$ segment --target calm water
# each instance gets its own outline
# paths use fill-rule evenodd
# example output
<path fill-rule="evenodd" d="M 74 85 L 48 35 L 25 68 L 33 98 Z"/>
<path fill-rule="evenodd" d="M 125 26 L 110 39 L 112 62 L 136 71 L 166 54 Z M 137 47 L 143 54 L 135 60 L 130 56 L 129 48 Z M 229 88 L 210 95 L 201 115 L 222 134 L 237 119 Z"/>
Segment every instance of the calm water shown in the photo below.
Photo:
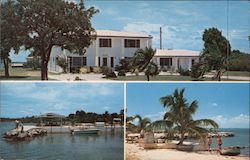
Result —
<path fill-rule="evenodd" d="M 55 159 L 59 160 L 66 159 L 72 159 L 79 160 L 77 159 L 92 160 L 123 160 L 124 149 L 123 140 L 123 133 L 120 128 L 113 131 L 102 132 L 97 135 L 78 135 L 72 136 L 69 134 L 48 134 L 47 136 L 41 137 L 36 138 L 31 141 L 22 142 L 14 143 L 7 142 L 3 139 L 0 140 L 0 158 L 7 159 Z M 15 123 L 0 123 L 0 132 L 1 136 L 7 131 L 14 128 Z"/>
<path fill-rule="evenodd" d="M 248 148 L 242 149 L 241 150 L 241 155 L 245 155 L 249 156 L 250 154 L 249 145 L 250 136 L 249 134 L 250 130 L 245 128 L 226 128 L 224 129 L 219 129 L 219 131 L 226 132 L 232 132 L 236 135 L 233 137 L 224 137 L 223 140 L 223 147 L 237 146 L 242 147 L 246 147 Z M 217 147 L 217 141 L 215 137 L 213 140 L 213 147 Z"/>

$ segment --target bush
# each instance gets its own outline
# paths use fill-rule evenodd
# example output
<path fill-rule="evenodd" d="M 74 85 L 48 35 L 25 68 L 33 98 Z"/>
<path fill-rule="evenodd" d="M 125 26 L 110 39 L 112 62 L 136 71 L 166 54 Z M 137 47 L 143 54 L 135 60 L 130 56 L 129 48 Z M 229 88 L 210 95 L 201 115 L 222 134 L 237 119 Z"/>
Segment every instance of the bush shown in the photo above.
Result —
<path fill-rule="evenodd" d="M 95 67 L 91 67 L 91 71 L 95 73 L 102 73 L 102 71 L 101 67 L 97 67 L 93 66 Z"/>
<path fill-rule="evenodd" d="M 91 71 L 90 67 L 81 67 L 80 69 L 80 73 L 84 74 L 88 73 L 92 72 Z"/>
<path fill-rule="evenodd" d="M 103 75 L 107 75 L 108 73 L 112 72 L 112 69 L 108 67 L 105 66 L 100 69 L 102 69 L 102 73 Z"/>
<path fill-rule="evenodd" d="M 118 76 L 126 76 L 126 74 L 125 70 L 121 70 L 118 72 Z"/>
<path fill-rule="evenodd" d="M 33 70 L 36 70 L 41 67 L 41 62 L 40 58 L 36 57 L 34 57 L 25 63 L 24 64 L 24 68 L 33 68 Z"/>
<path fill-rule="evenodd" d="M 66 57 L 59 57 L 61 56 L 57 57 L 57 65 L 61 67 L 62 68 L 64 73 L 68 72 L 67 71 L 68 64 L 67 61 Z"/>
<path fill-rule="evenodd" d="M 116 78 L 117 77 L 115 73 L 116 72 L 110 72 L 106 74 L 105 77 L 108 78 Z"/>
<path fill-rule="evenodd" d="M 82 80 L 80 77 L 76 76 L 75 79 L 75 81 L 79 81 Z"/>
<path fill-rule="evenodd" d="M 185 70 L 180 67 L 178 69 L 178 73 L 180 73 L 180 75 L 185 76 L 190 76 L 190 71 L 189 70 Z"/>

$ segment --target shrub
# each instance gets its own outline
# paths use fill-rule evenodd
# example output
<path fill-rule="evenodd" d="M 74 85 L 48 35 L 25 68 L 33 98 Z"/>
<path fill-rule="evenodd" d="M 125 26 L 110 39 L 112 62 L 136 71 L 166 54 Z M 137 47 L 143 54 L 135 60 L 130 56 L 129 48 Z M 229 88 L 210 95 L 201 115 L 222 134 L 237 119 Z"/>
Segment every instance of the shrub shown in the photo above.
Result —
<path fill-rule="evenodd" d="M 118 72 L 118 76 L 126 76 L 126 74 L 125 70 L 121 70 Z"/>
<path fill-rule="evenodd" d="M 97 67 L 93 66 L 95 67 L 91 67 L 92 72 L 97 73 L 102 73 L 102 71 L 101 67 Z"/>
<path fill-rule="evenodd" d="M 64 73 L 68 72 L 66 71 L 68 66 L 67 59 L 64 57 L 59 57 L 61 56 L 57 57 L 57 61 L 56 61 L 58 66 L 60 66 L 63 70 Z"/>
<path fill-rule="evenodd" d="M 83 74 L 89 73 L 88 68 L 86 67 L 81 67 L 80 69 L 80 73 Z"/>
<path fill-rule="evenodd" d="M 190 71 L 189 70 L 185 70 L 180 67 L 178 69 L 178 73 L 180 73 L 180 75 L 185 76 L 189 76 L 190 75 Z"/>
<path fill-rule="evenodd" d="M 107 75 L 108 73 L 112 72 L 112 69 L 108 67 L 104 66 L 102 68 L 102 73 L 103 75 Z"/>
<path fill-rule="evenodd" d="M 82 80 L 80 77 L 76 76 L 75 79 L 75 81 L 79 81 Z"/>
<path fill-rule="evenodd" d="M 41 67 L 41 61 L 39 57 L 34 57 L 32 58 L 24 64 L 24 68 L 33 68 L 33 70 L 36 70 Z"/>
<path fill-rule="evenodd" d="M 115 73 L 116 72 L 110 72 L 106 74 L 105 77 L 108 78 L 116 78 L 117 77 Z"/>

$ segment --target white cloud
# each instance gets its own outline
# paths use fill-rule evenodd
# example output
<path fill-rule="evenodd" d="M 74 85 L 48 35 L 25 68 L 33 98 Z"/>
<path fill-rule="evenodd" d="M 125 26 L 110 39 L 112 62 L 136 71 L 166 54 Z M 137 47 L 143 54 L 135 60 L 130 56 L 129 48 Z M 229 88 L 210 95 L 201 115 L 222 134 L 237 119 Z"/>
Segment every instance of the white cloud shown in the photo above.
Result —
<path fill-rule="evenodd" d="M 163 117 L 165 113 L 166 112 L 157 112 L 159 113 L 145 115 L 145 117 L 146 117 L 151 119 L 151 121 L 160 120 L 158 119 L 163 119 Z"/>
<path fill-rule="evenodd" d="M 250 116 L 245 114 L 241 114 L 233 117 L 226 117 L 222 115 L 218 115 L 213 117 L 210 118 L 214 120 L 220 125 L 221 128 L 245 128 L 249 127 L 250 117 Z"/>
<path fill-rule="evenodd" d="M 211 106 L 217 107 L 218 105 L 218 104 L 214 102 L 209 104 L 213 105 Z"/>
<path fill-rule="evenodd" d="M 111 109 L 111 107 L 106 107 L 108 106 L 102 108 L 107 111 Z"/>

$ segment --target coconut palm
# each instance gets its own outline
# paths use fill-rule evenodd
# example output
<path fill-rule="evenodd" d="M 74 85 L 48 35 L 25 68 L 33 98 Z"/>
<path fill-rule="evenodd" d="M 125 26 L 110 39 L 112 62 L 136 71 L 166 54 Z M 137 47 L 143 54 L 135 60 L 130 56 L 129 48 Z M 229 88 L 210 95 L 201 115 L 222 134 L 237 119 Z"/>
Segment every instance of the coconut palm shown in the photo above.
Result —
<path fill-rule="evenodd" d="M 138 126 L 137 126 L 139 131 L 142 131 L 140 130 L 145 129 L 150 125 L 151 121 L 150 119 L 146 117 L 144 118 L 143 118 L 139 115 L 138 114 L 133 117 L 133 121 L 136 119 L 138 119 Z"/>
<path fill-rule="evenodd" d="M 169 109 L 169 111 L 165 113 L 164 117 L 164 121 L 165 120 L 171 121 L 174 125 L 173 130 L 179 134 L 180 134 L 180 138 L 179 145 L 183 144 L 184 138 L 184 134 L 186 133 L 191 134 L 195 134 L 197 137 L 205 139 L 204 138 L 206 132 L 207 134 L 207 130 L 203 127 L 207 126 L 211 126 L 215 128 L 218 128 L 218 124 L 214 121 L 210 119 L 204 119 L 194 120 L 192 116 L 195 114 L 198 108 L 198 103 L 195 99 L 190 105 L 184 97 L 184 93 L 185 89 L 181 89 L 181 90 L 176 89 L 172 95 L 165 96 L 160 98 L 160 102 L 164 107 Z"/>
<path fill-rule="evenodd" d="M 131 65 L 134 70 L 136 69 L 140 72 L 144 71 L 145 69 L 148 65 L 152 59 L 156 52 L 156 50 L 150 47 L 146 47 L 145 49 L 138 49 L 135 53 L 132 59 L 131 60 Z"/>

